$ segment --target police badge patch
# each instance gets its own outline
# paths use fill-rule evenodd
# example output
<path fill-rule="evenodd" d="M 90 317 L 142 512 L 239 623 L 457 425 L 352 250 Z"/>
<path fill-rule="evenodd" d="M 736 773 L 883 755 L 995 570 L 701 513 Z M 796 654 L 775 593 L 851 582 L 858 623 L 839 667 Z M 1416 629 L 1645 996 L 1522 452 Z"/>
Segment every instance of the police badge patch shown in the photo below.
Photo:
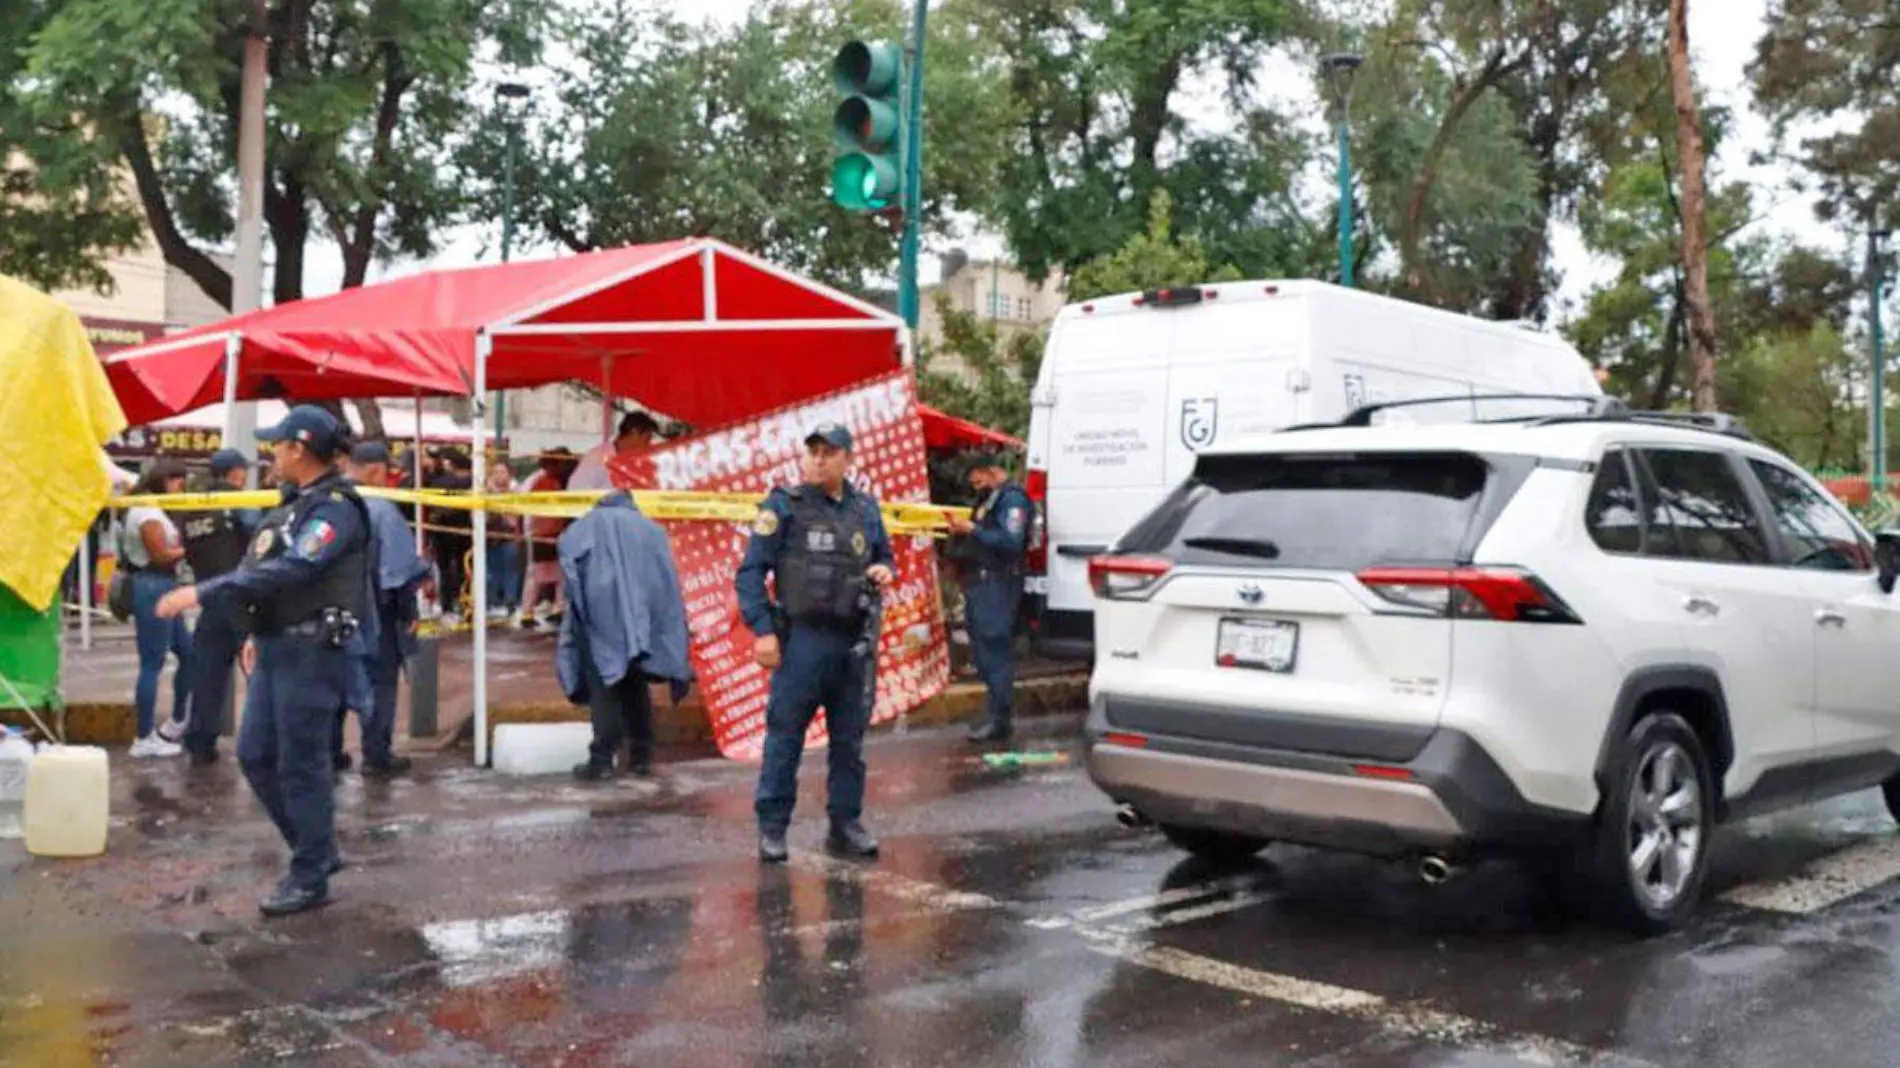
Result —
<path fill-rule="evenodd" d="M 779 528 L 780 520 L 778 513 L 770 509 L 762 509 L 755 518 L 752 525 L 753 532 L 762 537 L 769 537 L 776 533 Z"/>
<path fill-rule="evenodd" d="M 1025 525 L 1024 510 L 1020 508 L 1010 508 L 1006 515 L 1005 524 L 1010 534 L 1017 535 L 1023 533 Z"/>
<path fill-rule="evenodd" d="M 252 546 L 253 555 L 258 558 L 266 557 L 275 545 L 276 532 L 274 528 L 266 527 L 259 532 Z"/>
<path fill-rule="evenodd" d="M 854 554 L 860 557 L 865 556 L 868 548 L 866 536 L 862 531 L 853 533 L 851 543 Z"/>

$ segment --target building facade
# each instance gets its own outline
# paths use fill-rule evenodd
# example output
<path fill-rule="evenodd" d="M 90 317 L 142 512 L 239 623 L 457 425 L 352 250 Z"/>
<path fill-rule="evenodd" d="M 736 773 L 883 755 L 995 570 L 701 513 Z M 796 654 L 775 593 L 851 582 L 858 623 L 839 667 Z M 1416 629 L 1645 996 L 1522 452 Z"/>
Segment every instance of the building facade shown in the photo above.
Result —
<path fill-rule="evenodd" d="M 959 250 L 953 250 L 943 258 L 941 282 L 923 289 L 919 320 L 919 339 L 925 346 L 939 346 L 944 338 L 944 317 L 940 305 L 992 322 L 1003 336 L 1046 329 L 1066 302 L 1065 281 L 1059 271 L 1039 284 L 1013 265 L 997 260 L 972 260 Z M 968 374 L 968 369 L 947 352 L 933 363 L 933 370 Z"/>

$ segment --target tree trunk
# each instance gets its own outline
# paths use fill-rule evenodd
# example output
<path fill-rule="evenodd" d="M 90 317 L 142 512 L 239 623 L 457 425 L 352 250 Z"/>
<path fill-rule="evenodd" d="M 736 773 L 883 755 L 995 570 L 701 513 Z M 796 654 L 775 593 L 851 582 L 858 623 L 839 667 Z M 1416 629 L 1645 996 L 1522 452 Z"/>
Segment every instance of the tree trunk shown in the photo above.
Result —
<path fill-rule="evenodd" d="M 1428 198 L 1438 179 L 1440 170 L 1453 138 L 1467 113 L 1507 70 L 1516 68 L 1516 62 L 1507 66 L 1502 51 L 1491 54 L 1484 67 L 1467 83 L 1457 89 L 1430 142 L 1407 197 L 1399 224 L 1401 275 L 1406 287 L 1416 294 L 1423 288 L 1423 276 L 1419 261 L 1420 248 L 1424 236 Z"/>
<path fill-rule="evenodd" d="M 1705 217 L 1706 194 L 1705 177 L 1706 150 L 1695 93 L 1686 22 L 1688 0 L 1670 0 L 1668 55 L 1678 129 L 1682 200 L 1681 255 L 1684 273 L 1688 337 L 1692 368 L 1692 407 L 1698 411 L 1717 411 L 1716 370 L 1716 328 L 1709 295 Z"/>

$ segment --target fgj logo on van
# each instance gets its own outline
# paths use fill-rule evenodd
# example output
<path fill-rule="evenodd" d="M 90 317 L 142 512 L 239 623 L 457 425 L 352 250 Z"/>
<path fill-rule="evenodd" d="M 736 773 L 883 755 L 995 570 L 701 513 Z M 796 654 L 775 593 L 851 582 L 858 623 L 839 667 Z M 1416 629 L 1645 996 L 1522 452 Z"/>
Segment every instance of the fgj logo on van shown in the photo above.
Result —
<path fill-rule="evenodd" d="M 1183 400 L 1181 409 L 1180 440 L 1191 450 L 1199 450 L 1212 444 L 1216 438 L 1218 425 L 1218 399 L 1213 396 Z"/>

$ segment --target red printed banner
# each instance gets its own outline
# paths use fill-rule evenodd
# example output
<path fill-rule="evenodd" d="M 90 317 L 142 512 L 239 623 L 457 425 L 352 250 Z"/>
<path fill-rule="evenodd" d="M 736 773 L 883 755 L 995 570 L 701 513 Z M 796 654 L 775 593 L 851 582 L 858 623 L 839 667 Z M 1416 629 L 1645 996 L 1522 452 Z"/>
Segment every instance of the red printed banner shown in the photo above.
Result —
<path fill-rule="evenodd" d="M 804 438 L 820 423 L 838 422 L 852 430 L 857 463 L 852 482 L 882 502 L 928 502 L 925 446 L 911 374 L 905 371 L 869 381 L 859 387 L 659 447 L 612 464 L 618 485 L 667 491 L 758 493 L 799 483 Z M 733 580 L 750 536 L 750 523 L 666 521 L 686 601 L 697 682 L 723 756 L 755 764 L 760 759 L 770 676 L 752 661 L 753 636 L 740 617 Z M 886 593 L 872 723 L 887 722 L 942 693 L 949 680 L 948 638 L 942 611 L 934 548 L 929 537 L 893 537 L 897 580 Z M 827 736 L 822 715 L 812 725 L 806 744 L 822 744 Z"/>

